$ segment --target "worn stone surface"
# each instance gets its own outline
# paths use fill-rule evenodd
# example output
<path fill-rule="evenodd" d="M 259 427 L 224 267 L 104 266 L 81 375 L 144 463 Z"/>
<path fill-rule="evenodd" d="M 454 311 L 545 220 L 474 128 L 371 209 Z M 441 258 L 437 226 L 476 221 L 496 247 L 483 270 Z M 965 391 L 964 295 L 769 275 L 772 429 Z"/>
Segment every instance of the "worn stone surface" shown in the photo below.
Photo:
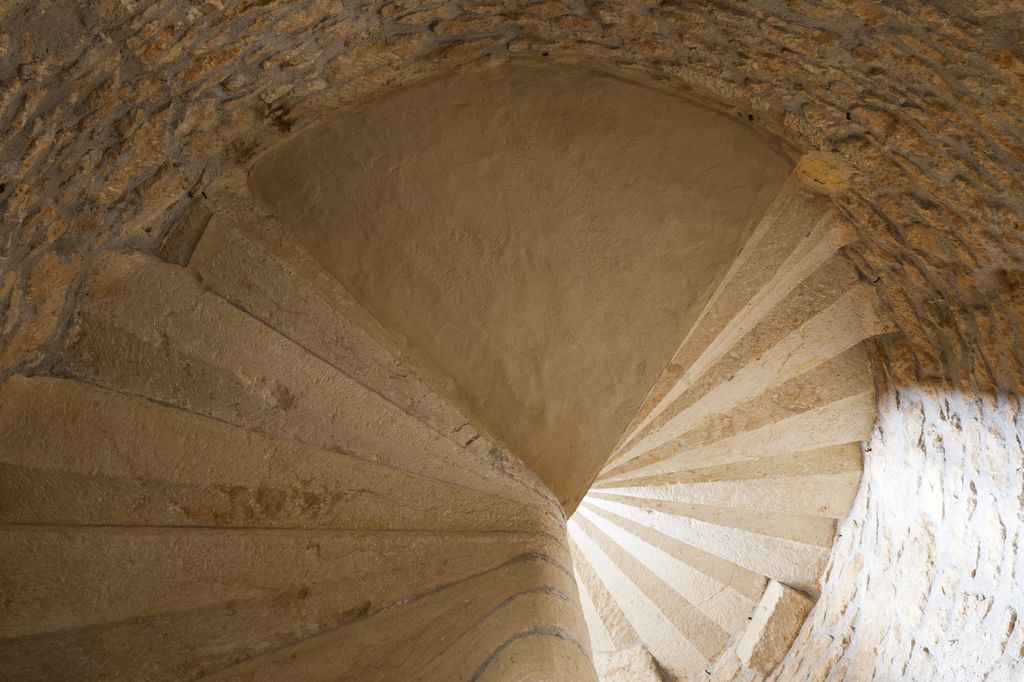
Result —
<path fill-rule="evenodd" d="M 771 673 L 789 650 L 807 615 L 814 603 L 811 599 L 776 581 L 770 581 L 760 601 L 754 610 L 746 630 L 736 643 L 736 653 L 741 663 L 763 674 Z"/>
<path fill-rule="evenodd" d="M 885 350 L 897 379 L 880 394 L 882 419 L 867 456 L 865 482 L 849 522 L 841 526 L 822 597 L 779 674 L 781 679 L 891 679 L 893 669 L 915 679 L 1021 678 L 1019 491 L 1024 292 L 1024 125 L 1024 23 L 1018 3 L 998 0 L 785 1 L 595 2 L 271 2 L 157 0 L 150 2 L 10 0 L 0 8 L 0 302 L 3 375 L 51 368 L 59 355 L 61 332 L 99 249 L 133 247 L 153 251 L 195 198 L 208 189 L 213 208 L 227 212 L 253 155 L 336 108 L 450 69 L 516 57 L 587 65 L 687 93 L 804 151 L 816 150 L 850 173 L 832 199 L 857 229 L 845 251 L 865 280 L 874 283 L 904 339 Z M 61 671 L 62 660 L 47 646 L 43 654 Z"/>
<path fill-rule="evenodd" d="M 589 642 L 572 575 L 560 506 L 529 473 L 496 454 L 475 452 L 381 396 L 391 388 L 360 383 L 200 285 L 188 270 L 142 254 L 106 254 L 91 278 L 61 370 L 83 379 L 13 376 L 0 389 L 0 556 L 0 601 L 0 665 L 11 678 L 64 680 L 113 678 L 188 679 L 209 675 L 233 679 L 350 678 L 374 680 L 406 679 L 426 672 L 428 679 L 464 679 L 546 669 L 569 680 L 593 678 Z M 371 368 L 378 357 L 369 341 L 361 338 L 362 362 Z"/>
<path fill-rule="evenodd" d="M 347 455 L 262 436 L 180 410 L 72 380 L 14 377 L 0 389 L 0 442 L 19 444 L 0 453 L 0 487 L 5 504 L 0 512 L 0 523 L 208 526 L 365 530 L 513 530 L 546 532 L 552 529 L 531 515 L 530 506 L 479 493 L 428 476 L 423 477 Z M 419 491 L 415 498 L 403 499 L 411 488 Z"/>
<path fill-rule="evenodd" d="M 860 441 L 870 433 L 876 407 L 871 364 L 862 339 L 888 329 L 873 305 L 849 304 L 841 315 L 836 308 L 874 293 L 858 281 L 848 261 L 834 256 L 844 226 L 826 203 L 798 179 L 787 184 L 758 225 L 634 421 L 634 426 L 568 523 L 574 564 L 586 583 L 580 594 L 595 650 L 607 654 L 639 641 L 668 675 L 677 678 L 755 679 L 771 671 L 786 654 L 821 588 L 820 581 L 838 520 L 847 514 L 861 479 Z M 621 620 L 627 620 L 632 631 L 622 638 Z"/>
<path fill-rule="evenodd" d="M 846 521 L 839 526 L 822 596 L 774 679 L 870 679 L 1015 680 L 1024 676 L 1024 631 L 1018 618 L 1024 606 L 1020 580 L 1024 559 L 1019 549 L 1024 535 L 1024 474 L 1021 435 L 1024 431 L 1024 413 L 1019 395 L 967 393 L 902 384 L 896 378 L 881 397 L 878 422 L 865 448 L 865 468 L 861 491 Z M 899 375 L 899 365 L 889 364 L 890 372 Z"/>
<path fill-rule="evenodd" d="M 660 682 L 663 678 L 659 673 L 658 664 L 648 651 L 641 644 L 634 647 L 607 653 L 595 654 L 596 666 L 601 680 L 608 682 Z"/>
<path fill-rule="evenodd" d="M 449 433 L 439 432 L 373 390 L 202 287 L 186 270 L 140 254 L 105 254 L 100 260 L 68 342 L 62 370 L 110 388 L 136 394 L 275 437 L 285 438 L 411 471 L 445 478 L 473 489 L 508 493 L 527 488 L 540 505 L 548 506 L 543 491 L 496 467 L 487 453 L 470 453 Z M 560 518 L 560 509 L 548 512 Z"/>

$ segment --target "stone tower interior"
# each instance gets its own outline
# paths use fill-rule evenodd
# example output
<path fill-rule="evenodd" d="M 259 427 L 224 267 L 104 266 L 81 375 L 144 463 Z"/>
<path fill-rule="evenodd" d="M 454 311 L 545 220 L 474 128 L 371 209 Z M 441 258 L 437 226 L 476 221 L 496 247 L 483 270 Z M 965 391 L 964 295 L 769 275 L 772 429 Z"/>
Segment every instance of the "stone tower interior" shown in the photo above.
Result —
<path fill-rule="evenodd" d="M 1024 138 L 1024 5 L 1018 0 L 492 0 L 0 0 L 0 678 L 14 680 L 520 680 L 593 681 L 1024 680 Z"/>

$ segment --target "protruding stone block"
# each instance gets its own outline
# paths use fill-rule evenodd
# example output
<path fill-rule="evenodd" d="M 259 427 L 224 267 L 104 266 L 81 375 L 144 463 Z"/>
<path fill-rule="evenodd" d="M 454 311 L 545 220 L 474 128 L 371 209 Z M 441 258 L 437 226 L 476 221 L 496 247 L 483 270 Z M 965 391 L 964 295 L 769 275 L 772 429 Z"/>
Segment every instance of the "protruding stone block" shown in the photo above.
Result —
<path fill-rule="evenodd" d="M 809 598 L 777 581 L 771 580 L 754 612 L 751 621 L 737 644 L 737 655 L 743 664 L 767 675 L 779 664 L 789 650 L 814 602 Z"/>
<path fill-rule="evenodd" d="M 600 679 L 605 682 L 660 682 L 664 678 L 659 671 L 659 665 L 646 647 L 639 644 L 633 647 L 612 652 L 597 654 L 595 660 Z"/>
<path fill-rule="evenodd" d="M 800 159 L 794 172 L 803 182 L 819 191 L 830 193 L 841 191 L 847 187 L 850 175 L 850 171 L 838 163 L 836 159 L 816 154 L 810 154 Z"/>

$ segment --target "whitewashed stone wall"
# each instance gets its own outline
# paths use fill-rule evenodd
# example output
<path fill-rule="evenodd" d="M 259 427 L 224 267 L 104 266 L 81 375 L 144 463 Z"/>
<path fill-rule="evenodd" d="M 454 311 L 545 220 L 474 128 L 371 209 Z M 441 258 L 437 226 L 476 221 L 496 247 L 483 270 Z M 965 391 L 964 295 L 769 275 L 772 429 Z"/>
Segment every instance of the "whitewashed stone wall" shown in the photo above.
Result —
<path fill-rule="evenodd" d="M 790 654 L 773 676 L 779 680 L 927 680 L 1024 680 L 1024 626 L 1019 621 L 1024 608 L 1024 593 L 1021 589 L 1024 558 L 1019 549 L 1024 538 L 1024 453 L 1021 446 L 1024 418 L 1020 396 L 972 394 L 918 386 L 891 389 L 881 396 L 879 420 L 865 451 L 864 480 L 850 515 L 839 529 L 821 601 L 811 613 Z"/>

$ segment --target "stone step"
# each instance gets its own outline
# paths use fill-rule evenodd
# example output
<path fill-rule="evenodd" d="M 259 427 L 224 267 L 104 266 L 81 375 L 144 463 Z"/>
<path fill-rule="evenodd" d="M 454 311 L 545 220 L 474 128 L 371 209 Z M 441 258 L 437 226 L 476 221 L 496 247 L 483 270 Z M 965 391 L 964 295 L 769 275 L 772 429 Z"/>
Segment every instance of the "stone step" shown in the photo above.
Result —
<path fill-rule="evenodd" d="M 873 379 L 862 372 L 869 362 L 862 343 L 785 382 L 722 411 L 716 412 L 697 424 L 685 425 L 679 429 L 681 433 L 663 446 L 658 447 L 624 465 L 626 467 L 666 447 L 680 450 L 708 444 L 741 432 L 751 430 L 808 410 L 824 406 L 847 397 L 872 392 L 874 388 Z"/>
<path fill-rule="evenodd" d="M 602 652 L 612 652 L 622 648 L 615 643 L 595 604 L 595 599 L 590 593 L 588 585 L 581 576 L 578 564 L 574 569 L 574 576 L 584 617 L 590 637 L 592 650 L 595 656 Z M 636 641 L 634 636 L 632 641 Z"/>
<path fill-rule="evenodd" d="M 610 646 L 608 650 L 617 650 L 638 645 L 640 641 L 638 634 L 618 604 L 614 596 L 609 590 L 591 564 L 585 560 L 570 536 L 570 546 L 572 550 L 575 571 L 582 598 L 583 592 L 587 595 L 594 613 L 599 616 L 602 630 L 606 636 Z M 597 644 L 592 633 L 592 643 L 597 651 Z M 588 613 L 585 607 L 584 614 Z M 591 627 L 591 633 L 595 632 Z"/>
<path fill-rule="evenodd" d="M 861 475 L 859 468 L 837 475 L 810 475 L 777 479 L 760 479 L 744 482 L 708 482 L 693 484 L 668 484 L 606 489 L 601 491 L 615 496 L 681 502 L 759 512 L 840 518 L 845 515 L 856 493 Z"/>
<path fill-rule="evenodd" d="M 828 199 L 811 190 L 793 175 L 786 183 L 760 221 L 739 255 L 708 302 L 630 426 L 625 431 L 622 443 L 630 441 L 692 382 L 784 299 L 796 287 L 852 237 L 853 232 L 833 210 Z"/>
<path fill-rule="evenodd" d="M 684 392 L 654 421 L 605 468 L 606 472 L 642 455 L 747 403 L 756 400 L 768 390 L 784 385 L 855 347 L 862 341 L 881 332 L 881 328 L 871 320 L 865 321 L 865 310 L 871 307 L 875 294 L 867 285 L 844 286 L 845 293 L 805 321 L 784 317 L 779 320 L 780 325 L 791 325 L 784 337 L 763 341 L 756 338 L 756 330 L 742 341 L 752 342 L 734 348 L 724 360 L 707 372 L 693 388 Z"/>
<path fill-rule="evenodd" d="M 437 661 L 439 672 L 458 659 L 499 666 L 515 634 L 484 626 L 476 633 L 454 631 L 473 607 L 486 619 L 514 589 L 545 597 L 532 627 L 575 622 L 576 656 L 556 659 L 575 672 L 590 664 L 585 623 L 576 609 L 561 510 L 545 489 L 492 449 L 467 448 L 453 435 L 418 417 L 202 285 L 186 269 L 139 254 L 106 254 L 100 258 L 76 313 L 61 372 L 73 378 L 12 376 L 0 389 L 0 442 L 19 442 L 0 457 L 0 553 L 12 559 L 0 566 L 0 596 L 6 605 L 0 623 L 0 659 L 13 679 L 98 678 L 190 679 L 222 671 L 248 678 L 247 660 L 259 671 L 322 665 L 320 676 L 334 670 L 341 655 L 358 679 L 388 679 L 387 666 L 399 644 L 433 650 L 452 636 L 454 658 Z M 311 641 L 373 642 L 382 637 L 370 622 L 385 616 L 406 628 L 372 659 L 348 643 L 342 654 L 303 659 L 298 654 Z M 467 581 L 456 602 L 446 605 L 443 595 Z M 454 625 L 450 632 L 427 627 L 446 618 Z"/>
<path fill-rule="evenodd" d="M 286 530 L 274 529 L 34 526 L 24 525 L 0 528 L 0 546 L 10 561 L 0 568 L 5 594 L 5 617 L 0 636 L 6 638 L 71 630 L 141 618 L 217 608 L 230 610 L 232 603 L 266 597 L 302 604 L 302 591 L 328 592 L 321 617 L 358 610 L 367 595 L 373 595 L 378 609 L 519 555 L 533 553 L 550 557 L 557 562 L 568 561 L 559 543 L 547 536 L 526 533 Z"/>
<path fill-rule="evenodd" d="M 665 658 L 664 630 L 670 623 L 707 664 L 734 645 L 770 579 L 815 596 L 839 519 L 846 515 L 858 492 L 862 470 L 860 442 L 869 435 L 877 411 L 867 340 L 890 331 L 890 323 L 879 313 L 876 295 L 841 251 L 854 233 L 825 197 L 811 191 L 795 175 L 781 190 L 646 399 L 569 524 L 576 571 L 587 576 L 590 618 L 606 647 L 643 646 L 672 674 L 691 674 L 696 669 Z M 614 641 L 608 625 L 624 613 L 639 641 Z"/>
<path fill-rule="evenodd" d="M 582 509 L 581 518 L 586 519 L 592 528 L 597 528 L 606 538 L 634 557 L 672 588 L 679 597 L 698 611 L 717 628 L 733 636 L 739 632 L 755 600 L 753 596 L 764 588 L 765 578 L 726 561 L 700 561 L 695 555 L 699 551 L 653 530 L 595 507 Z M 701 620 L 696 625 L 703 627 Z"/>
<path fill-rule="evenodd" d="M 601 479 L 611 480 L 683 453 L 714 447 L 742 437 L 743 433 L 772 433 L 773 439 L 762 443 L 761 448 L 776 441 L 784 435 L 779 428 L 773 428 L 773 424 L 799 428 L 797 415 L 803 414 L 812 419 L 823 411 L 844 410 L 835 417 L 850 425 L 849 442 L 863 440 L 870 430 L 875 410 L 873 381 L 864 371 L 869 365 L 863 345 L 859 345 L 752 399 L 743 401 L 721 412 L 716 412 L 698 424 L 678 423 L 678 435 L 619 465 L 607 468 Z M 803 448 L 804 434 L 800 433 L 792 447 Z"/>
<path fill-rule="evenodd" d="M 222 678 L 311 679 L 299 673 L 304 665 L 319 679 L 415 679 L 417 666 L 449 636 L 447 632 L 472 622 L 466 614 L 485 614 L 502 604 L 512 590 L 556 592 L 567 589 L 568 574 L 558 559 L 536 552 L 520 553 L 497 541 L 479 543 L 478 551 L 465 544 L 431 545 L 430 550 L 408 537 L 397 537 L 390 543 L 375 538 L 368 546 L 349 545 L 342 554 L 309 537 L 276 558 L 271 550 L 255 558 L 245 570 L 250 585 L 266 595 L 241 600 L 228 590 L 218 602 L 188 611 L 175 601 L 172 611 L 130 617 L 113 622 L 79 626 L 0 640 L 0 658 L 10 679 L 193 679 L 224 671 Z M 259 581 L 265 569 L 283 565 L 298 581 L 285 591 L 276 591 Z M 140 572 L 168 573 L 144 554 L 115 553 L 113 557 Z M 206 565 L 222 589 L 232 589 L 235 574 L 224 574 L 216 563 L 195 555 L 193 563 Z M 154 595 L 140 595 L 132 599 L 177 598 L 154 576 Z M 491 651 L 453 651 L 484 661 Z M 312 583 L 311 567 L 319 565 L 325 581 Z M 361 583 L 351 580 L 355 564 L 364 567 Z M 413 646 L 423 650 L 423 657 L 402 658 Z M 87 610 L 89 598 L 74 594 L 80 610 Z M 92 570 L 101 571 L 113 561 L 99 564 Z M 154 555 L 153 560 L 168 558 L 167 553 Z"/>
<path fill-rule="evenodd" d="M 542 522 L 527 501 L 515 502 L 354 457 L 262 435 L 186 411 L 69 379 L 15 376 L 0 388 L 0 442 L 20 444 L 0 452 L 0 524 L 170 526 L 353 530 L 427 530 L 448 531 L 517 530 L 537 532 L 557 532 L 558 524 Z"/>
<path fill-rule="evenodd" d="M 609 652 L 600 653 L 595 655 L 595 666 L 598 672 L 598 679 L 607 682 L 663 682 L 666 678 L 664 670 L 652 656 L 647 648 L 641 645 Z"/>
<path fill-rule="evenodd" d="M 270 218 L 253 215 L 248 225 L 240 225 L 223 216 L 214 216 L 189 261 L 189 268 L 205 286 L 393 403 L 458 443 L 485 455 L 493 445 L 467 422 L 467 418 L 423 381 L 411 368 L 386 330 L 309 254 L 281 232 Z"/>
<path fill-rule="evenodd" d="M 727 646 L 733 634 L 697 606 L 703 602 L 694 598 L 693 590 L 684 586 L 685 594 L 678 589 L 683 580 L 672 580 L 667 573 L 657 570 L 664 567 L 651 560 L 655 555 L 627 542 L 621 542 L 621 536 L 598 517 L 581 508 L 581 514 L 573 518 L 579 527 L 649 601 L 671 622 L 673 626 L 705 660 L 713 660 Z M 703 595 L 706 600 L 711 595 Z"/>
<path fill-rule="evenodd" d="M 614 597 L 615 603 L 636 633 L 638 638 L 651 652 L 654 657 L 671 673 L 678 674 L 704 666 L 708 658 L 678 628 L 675 622 L 661 610 L 660 605 L 634 583 L 630 576 L 607 554 L 575 518 L 569 529 L 572 551 L 578 562 L 586 561 Z"/>
<path fill-rule="evenodd" d="M 818 584 L 834 531 L 835 523 L 833 519 L 752 512 L 715 507 L 640 498 L 617 497 L 594 494 L 587 499 L 588 508 L 605 510 L 640 524 L 760 575 L 773 578 L 812 594 L 820 592 Z"/>
<path fill-rule="evenodd" d="M 503 462 L 471 452 L 201 285 L 188 271 L 140 254 L 102 255 L 79 309 L 65 355 L 67 372 L 111 389 L 131 393 L 268 435 L 356 457 L 518 502 L 526 490 L 555 517 L 561 516 L 554 502 L 501 466 Z"/>
<path fill-rule="evenodd" d="M 517 641 L 523 631 L 563 628 L 561 634 L 578 645 L 576 657 L 590 662 L 584 625 L 575 614 L 567 612 L 565 596 L 572 587 L 569 572 L 544 570 L 547 563 L 541 558 L 528 556 L 506 563 L 490 571 L 445 585 L 430 593 L 367 617 L 357 628 L 344 625 L 243 662 L 210 677 L 216 680 L 348 679 L 369 680 L 430 679 L 476 679 L 501 662 L 509 643 Z M 562 660 L 545 655 L 543 651 L 532 651 L 557 679 L 587 679 L 567 676 L 576 671 L 579 660 Z M 504 620 L 493 616 L 509 608 L 523 617 Z M 509 585 L 517 586 L 510 595 Z"/>
<path fill-rule="evenodd" d="M 668 447 L 637 461 L 634 465 L 611 472 L 598 480 L 598 488 L 617 481 L 714 466 L 719 466 L 781 455 L 806 452 L 858 442 L 870 432 L 876 409 L 873 391 L 867 391 L 805 412 L 793 415 L 750 431 L 743 432 L 716 442 L 691 449 L 678 450 Z"/>

